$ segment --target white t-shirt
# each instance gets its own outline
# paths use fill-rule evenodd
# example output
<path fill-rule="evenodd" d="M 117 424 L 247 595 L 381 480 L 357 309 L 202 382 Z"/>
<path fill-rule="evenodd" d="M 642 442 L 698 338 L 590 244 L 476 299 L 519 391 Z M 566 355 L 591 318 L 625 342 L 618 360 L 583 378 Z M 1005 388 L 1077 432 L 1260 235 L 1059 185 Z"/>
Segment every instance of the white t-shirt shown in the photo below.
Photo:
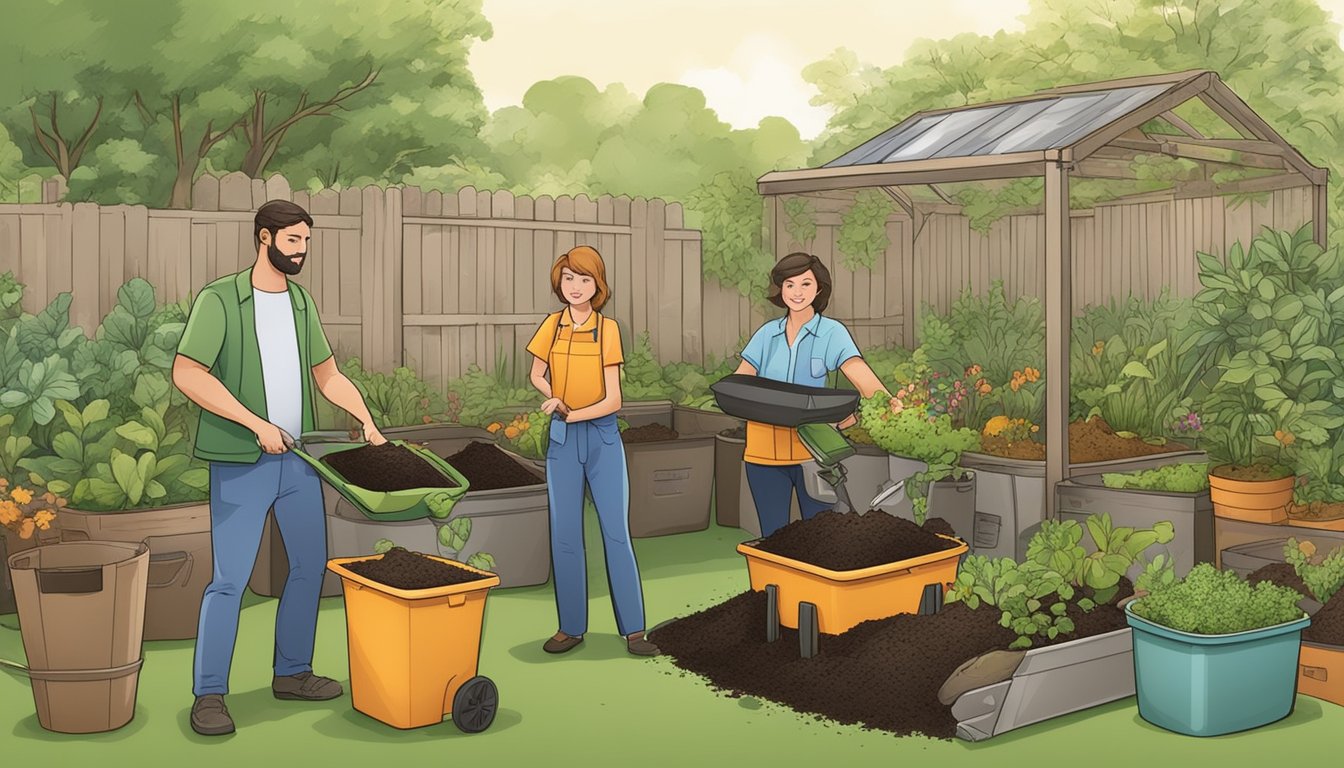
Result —
<path fill-rule="evenodd" d="M 255 322 L 261 360 L 268 421 L 298 439 L 302 431 L 302 388 L 301 369 L 295 323 L 289 292 L 272 293 L 254 289 Z"/>

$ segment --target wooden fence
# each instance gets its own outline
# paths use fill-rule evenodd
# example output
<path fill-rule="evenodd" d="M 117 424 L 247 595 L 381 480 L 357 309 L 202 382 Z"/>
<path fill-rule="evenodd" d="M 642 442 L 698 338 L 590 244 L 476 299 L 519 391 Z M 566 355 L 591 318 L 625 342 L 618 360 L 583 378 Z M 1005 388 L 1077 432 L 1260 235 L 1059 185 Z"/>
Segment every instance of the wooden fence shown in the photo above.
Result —
<path fill-rule="evenodd" d="M 577 244 L 591 244 L 605 256 L 614 293 L 606 312 L 620 323 L 627 350 L 646 331 L 661 362 L 718 360 L 733 354 L 774 308 L 759 306 L 701 274 L 701 235 L 683 227 L 681 205 L 639 198 L 527 197 L 464 188 L 454 195 L 397 187 L 292 194 L 284 179 L 254 180 L 235 174 L 220 179 L 201 177 L 194 191 L 195 211 L 151 210 L 141 206 L 51 203 L 0 206 L 0 273 L 12 270 L 27 287 L 23 308 L 35 312 L 60 291 L 72 292 L 72 322 L 90 332 L 115 303 L 117 287 L 135 275 L 151 281 L 164 301 L 181 299 L 216 277 L 243 269 L 255 260 L 252 214 L 266 199 L 293 199 L 316 217 L 310 258 L 298 280 L 312 292 L 339 357 L 360 355 L 375 370 L 407 363 L 436 384 L 460 375 L 473 363 L 489 371 L 510 361 L 527 363 L 523 347 L 545 314 L 559 307 L 547 280 L 554 257 Z M 899 211 L 886 222 L 890 246 L 871 268 L 847 269 L 836 246 L 848 194 L 812 195 L 817 232 L 813 242 L 797 244 L 787 233 L 781 201 L 767 202 L 766 228 L 777 257 L 798 249 L 814 252 L 830 267 L 836 290 L 826 314 L 846 322 L 861 347 L 915 343 L 917 312 L 926 304 L 945 311 L 964 287 L 983 294 L 995 278 L 1004 280 L 1008 296 L 1041 295 L 1044 222 L 1040 215 L 1005 216 L 982 235 L 954 205 L 925 206 L 919 225 Z M 1074 307 L 1134 296 L 1152 298 L 1166 285 L 1175 295 L 1190 296 L 1198 290 L 1196 250 L 1221 254 L 1235 241 L 1246 243 L 1265 225 L 1292 230 L 1311 219 L 1310 193 L 1292 188 L 1237 207 L 1222 198 L 1165 199 L 1072 212 Z"/>
<path fill-rule="evenodd" d="M 456 194 L 397 187 L 292 193 L 281 176 L 263 182 L 234 173 L 221 179 L 202 177 L 194 188 L 194 211 L 151 210 L 141 206 L 80 204 L 0 205 L 0 273 L 12 270 L 27 287 L 23 308 L 35 312 L 60 291 L 72 292 L 72 322 L 90 332 L 116 302 L 116 288 L 136 275 L 154 284 L 162 301 L 187 297 L 211 280 L 247 267 L 256 259 L 252 215 L 268 199 L 292 199 L 315 217 L 309 260 L 297 280 L 312 292 L 331 340 L 341 358 L 357 355 L 377 371 L 407 363 L 435 383 L 458 376 L 474 363 L 487 370 L 525 355 L 524 347 L 543 317 L 560 306 L 548 285 L 555 257 L 580 243 L 595 246 L 607 261 L 613 299 L 604 312 L 620 323 L 627 348 L 646 330 L 661 361 L 704 359 L 699 232 L 682 228 L 682 206 L 644 198 L 528 197 L 464 188 Z"/>
<path fill-rule="evenodd" d="M 921 206 L 926 215 L 919 227 L 900 210 L 887 221 L 888 248 L 870 269 L 847 270 L 836 246 L 842 217 L 853 195 L 835 192 L 809 195 L 817 230 L 813 242 L 796 243 L 787 231 L 782 201 L 766 205 L 767 223 L 777 257 L 802 249 L 818 255 L 832 272 L 836 292 L 828 314 L 847 322 L 861 348 L 896 340 L 913 347 L 918 314 L 926 304 L 945 312 L 965 287 L 978 294 L 987 292 L 993 280 L 1002 279 L 1009 300 L 1024 295 L 1040 297 L 1044 292 L 1043 257 L 1045 226 L 1043 215 L 1011 215 L 994 222 L 986 234 L 975 230 L 956 205 Z M 1294 230 L 1312 219 L 1310 187 L 1278 191 L 1238 205 L 1223 197 L 1154 199 L 1137 203 L 1100 205 L 1090 210 L 1074 210 L 1071 219 L 1073 305 L 1076 309 L 1129 297 L 1154 298 L 1167 286 L 1174 296 L 1193 296 L 1199 289 L 1196 253 L 1202 251 L 1222 256 L 1235 241 L 1247 246 L 1263 227 Z M 726 311 L 718 324 L 706 321 L 706 347 L 713 350 L 754 327 L 743 312 Z M 706 288 L 707 315 L 713 303 Z"/>

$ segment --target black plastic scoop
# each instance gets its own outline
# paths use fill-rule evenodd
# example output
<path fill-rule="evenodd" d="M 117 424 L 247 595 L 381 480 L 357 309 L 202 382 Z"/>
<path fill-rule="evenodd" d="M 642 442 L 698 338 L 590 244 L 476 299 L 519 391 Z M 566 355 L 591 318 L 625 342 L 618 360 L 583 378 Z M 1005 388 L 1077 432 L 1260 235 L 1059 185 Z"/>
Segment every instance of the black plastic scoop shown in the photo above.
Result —
<path fill-rule="evenodd" d="M 839 422 L 853 413 L 858 406 L 860 394 L 854 390 L 812 387 L 788 383 L 745 374 L 731 374 L 712 384 L 710 388 L 720 409 L 725 413 L 739 418 L 780 427 L 796 427 L 806 424 Z"/>

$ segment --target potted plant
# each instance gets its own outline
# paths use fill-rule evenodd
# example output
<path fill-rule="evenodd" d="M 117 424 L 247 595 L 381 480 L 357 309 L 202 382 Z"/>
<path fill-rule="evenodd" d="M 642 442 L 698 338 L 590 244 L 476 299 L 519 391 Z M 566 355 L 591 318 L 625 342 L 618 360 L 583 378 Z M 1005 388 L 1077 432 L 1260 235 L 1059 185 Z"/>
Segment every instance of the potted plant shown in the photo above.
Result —
<path fill-rule="evenodd" d="M 1294 487 L 1293 453 L 1301 447 L 1327 445 L 1333 431 L 1344 425 L 1344 410 L 1337 401 L 1335 383 L 1342 372 L 1336 354 L 1344 345 L 1344 292 L 1337 290 L 1344 276 L 1344 266 L 1334 250 L 1327 254 L 1314 241 L 1309 223 L 1293 233 L 1265 229 L 1246 250 L 1237 242 L 1229 250 L 1225 261 L 1208 253 L 1198 253 L 1202 289 L 1196 296 L 1196 347 L 1205 366 L 1217 375 L 1203 405 L 1211 419 L 1207 430 L 1220 460 L 1210 470 L 1211 494 L 1217 516 L 1252 522 L 1283 523 Z"/>
<path fill-rule="evenodd" d="M 1252 586 L 1236 573 L 1217 570 L 1208 563 L 1198 565 L 1182 579 L 1135 600 L 1125 607 L 1127 620 L 1134 631 L 1134 667 L 1140 717 L 1160 727 L 1187 735 L 1212 736 L 1248 730 L 1279 720 L 1291 714 L 1297 689 L 1297 668 L 1301 633 L 1311 622 L 1298 603 L 1303 597 L 1294 590 L 1265 582 Z"/>

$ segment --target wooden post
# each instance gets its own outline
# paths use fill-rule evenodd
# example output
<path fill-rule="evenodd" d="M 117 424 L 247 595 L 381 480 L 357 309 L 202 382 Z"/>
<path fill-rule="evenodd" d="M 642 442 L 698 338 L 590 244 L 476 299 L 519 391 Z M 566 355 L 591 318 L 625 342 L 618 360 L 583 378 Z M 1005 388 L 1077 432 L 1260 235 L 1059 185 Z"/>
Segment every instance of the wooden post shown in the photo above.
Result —
<path fill-rule="evenodd" d="M 1072 310 L 1071 281 L 1071 251 L 1069 192 L 1069 174 L 1067 164 L 1057 161 L 1047 161 L 1045 165 L 1045 196 L 1044 203 L 1046 226 L 1045 245 L 1046 380 L 1045 434 L 1046 442 L 1045 519 L 1054 519 L 1056 485 L 1069 477 L 1068 425 L 1069 421 L 1069 360 Z"/>
<path fill-rule="evenodd" d="M 1312 213 L 1314 237 L 1315 242 L 1323 248 L 1327 248 L 1329 223 L 1328 202 L 1328 185 L 1323 183 L 1312 186 Z"/>
<path fill-rule="evenodd" d="M 400 189 L 395 187 L 384 190 L 370 185 L 362 191 L 361 232 L 361 299 L 362 359 L 367 369 L 388 374 L 402 363 L 403 352 L 402 253 L 402 214 Z"/>

